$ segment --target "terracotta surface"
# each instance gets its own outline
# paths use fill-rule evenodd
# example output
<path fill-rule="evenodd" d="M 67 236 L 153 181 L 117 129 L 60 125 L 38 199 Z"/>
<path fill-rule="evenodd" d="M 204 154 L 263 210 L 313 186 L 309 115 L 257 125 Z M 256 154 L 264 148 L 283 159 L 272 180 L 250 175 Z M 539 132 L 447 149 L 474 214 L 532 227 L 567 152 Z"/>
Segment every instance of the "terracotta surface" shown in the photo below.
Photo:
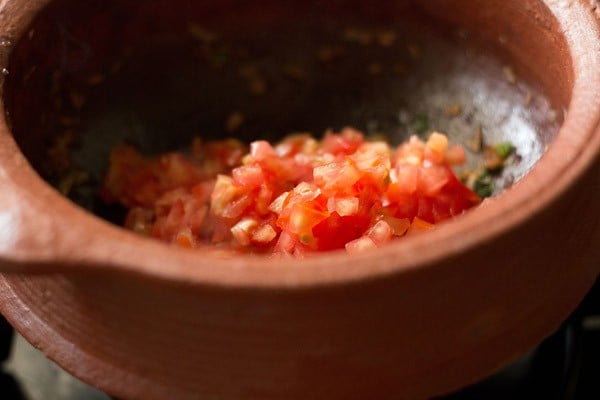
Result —
<path fill-rule="evenodd" d="M 124 232 L 76 207 L 39 178 L 18 148 L 2 115 L 0 122 L 0 310 L 24 336 L 72 374 L 122 399 L 269 398 L 424 398 L 454 390 L 481 378 L 522 354 L 555 329 L 583 297 L 600 272 L 600 30 L 597 1 L 482 1 L 457 2 L 440 0 L 427 3 L 431 14 L 497 43 L 503 55 L 522 67 L 523 74 L 539 81 L 555 104 L 568 109 L 563 125 L 534 170 L 495 200 L 436 230 L 356 257 L 336 252 L 303 261 L 241 257 L 232 260 L 180 250 Z M 34 12 L 45 2 L 8 0 L 0 4 L 0 34 L 16 37 L 23 33 Z M 470 5 L 458 14 L 458 3 Z"/>

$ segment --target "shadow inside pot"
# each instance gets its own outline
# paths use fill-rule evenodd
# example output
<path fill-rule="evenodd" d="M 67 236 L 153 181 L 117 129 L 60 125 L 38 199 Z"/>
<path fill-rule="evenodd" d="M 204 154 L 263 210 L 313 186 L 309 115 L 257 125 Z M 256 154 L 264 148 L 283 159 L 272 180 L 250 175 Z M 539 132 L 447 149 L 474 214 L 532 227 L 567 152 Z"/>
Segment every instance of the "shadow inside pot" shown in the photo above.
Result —
<path fill-rule="evenodd" d="M 193 137 L 212 138 L 234 137 L 247 141 L 280 138 L 292 132 L 309 131 L 319 137 L 325 130 L 353 126 L 370 134 L 382 134 L 395 144 L 416 133 L 425 136 L 434 130 L 446 132 L 453 142 L 465 144 L 481 131 L 487 143 L 513 142 L 519 158 L 496 178 L 496 195 L 526 174 L 539 159 L 563 120 L 560 101 L 548 98 L 537 81 L 497 43 L 491 43 L 461 26 L 451 26 L 418 2 L 384 2 L 377 8 L 355 1 L 318 2 L 310 1 L 283 5 L 275 1 L 252 2 L 228 1 L 220 3 L 154 0 L 143 2 L 113 0 L 105 2 L 58 0 L 41 13 L 13 51 L 4 95 L 15 138 L 33 166 L 43 177 L 78 204 L 120 225 L 124 214 L 122 208 L 105 205 L 98 197 L 98 188 L 107 168 L 110 150 L 122 142 L 129 142 L 149 154 L 187 148 Z M 482 159 L 480 152 L 468 152 L 469 168 L 474 169 Z"/>

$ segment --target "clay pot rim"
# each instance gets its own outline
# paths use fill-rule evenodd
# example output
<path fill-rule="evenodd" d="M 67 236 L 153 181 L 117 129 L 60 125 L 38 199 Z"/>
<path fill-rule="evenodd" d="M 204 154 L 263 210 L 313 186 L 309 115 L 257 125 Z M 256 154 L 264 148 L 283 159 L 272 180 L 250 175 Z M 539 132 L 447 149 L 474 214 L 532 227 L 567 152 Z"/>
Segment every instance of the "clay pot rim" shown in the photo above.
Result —
<path fill-rule="evenodd" d="M 545 154 L 528 175 L 500 196 L 425 235 L 411 237 L 363 254 L 349 256 L 343 251 L 332 252 L 303 260 L 271 259 L 255 256 L 225 258 L 177 248 L 126 231 L 96 217 L 77 207 L 53 189 L 34 172 L 12 138 L 3 115 L 0 119 L 0 164 L 5 170 L 0 169 L 0 180 L 4 179 L 12 190 L 5 202 L 11 211 L 0 214 L 0 257 L 5 270 L 39 273 L 52 272 L 119 272 L 183 284 L 248 288 L 302 288 L 380 278 L 392 274 L 415 272 L 445 257 L 450 257 L 486 243 L 528 221 L 565 193 L 593 164 L 600 154 L 600 75 L 594 72 L 600 70 L 600 51 L 591 50 L 600 46 L 600 28 L 593 12 L 581 1 L 566 7 L 554 1 L 545 1 L 562 29 L 571 55 L 574 77 L 571 100 L 565 121 Z M 32 238 L 31 233 L 37 230 L 45 233 L 44 237 Z M 65 229 L 63 220 L 79 222 Z"/>

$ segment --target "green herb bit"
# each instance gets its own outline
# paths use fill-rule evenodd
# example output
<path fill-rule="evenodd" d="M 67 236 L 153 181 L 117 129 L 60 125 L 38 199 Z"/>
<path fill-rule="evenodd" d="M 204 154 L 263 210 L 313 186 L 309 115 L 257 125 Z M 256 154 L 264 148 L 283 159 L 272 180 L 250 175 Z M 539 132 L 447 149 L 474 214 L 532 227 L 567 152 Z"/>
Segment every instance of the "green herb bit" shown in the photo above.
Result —
<path fill-rule="evenodd" d="M 501 158 L 506 159 L 515 149 L 514 145 L 510 142 L 503 142 L 496 145 L 495 146 L 495 150 Z"/>
<path fill-rule="evenodd" d="M 427 115 L 421 115 L 416 118 L 415 123 L 415 129 L 418 134 L 422 134 L 429 130 L 429 120 Z"/>
<path fill-rule="evenodd" d="M 475 182 L 473 190 L 479 197 L 483 198 L 492 197 L 495 187 L 491 175 L 486 171 L 479 176 Z"/>

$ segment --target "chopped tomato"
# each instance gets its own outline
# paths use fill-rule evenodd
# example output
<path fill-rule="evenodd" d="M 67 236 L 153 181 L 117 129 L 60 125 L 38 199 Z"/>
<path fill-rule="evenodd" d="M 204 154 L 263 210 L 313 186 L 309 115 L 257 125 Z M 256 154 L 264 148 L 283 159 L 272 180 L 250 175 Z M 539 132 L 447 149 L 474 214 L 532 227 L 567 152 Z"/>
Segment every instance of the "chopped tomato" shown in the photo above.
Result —
<path fill-rule="evenodd" d="M 180 230 L 175 237 L 175 243 L 176 243 L 180 246 L 186 248 L 191 248 L 195 247 L 195 238 L 189 228 L 185 228 L 181 230 Z"/>
<path fill-rule="evenodd" d="M 330 213 L 337 212 L 341 216 L 347 216 L 356 215 L 359 211 L 359 200 L 357 197 L 349 196 L 343 197 L 332 197 L 328 199 L 327 207 Z"/>
<path fill-rule="evenodd" d="M 434 228 L 434 224 L 432 224 L 428 222 L 417 217 L 415 217 L 412 222 L 408 231 L 409 234 L 425 232 L 430 230 Z"/>
<path fill-rule="evenodd" d="M 344 128 L 340 134 L 335 134 L 330 131 L 326 132 L 323 142 L 323 151 L 333 154 L 353 154 L 364 141 L 364 137 L 362 133 L 352 128 Z"/>
<path fill-rule="evenodd" d="M 248 188 L 254 188 L 259 186 L 264 183 L 265 179 L 261 166 L 253 165 L 239 167 L 232 170 L 232 174 L 234 182 L 238 185 L 247 187 Z"/>
<path fill-rule="evenodd" d="M 271 157 L 275 157 L 276 155 L 275 151 L 269 143 L 265 141 L 256 141 L 251 144 L 250 149 L 250 154 L 254 160 L 258 161 L 262 161 L 267 159 Z"/>
<path fill-rule="evenodd" d="M 312 233 L 317 242 L 316 246 L 318 250 L 330 250 L 343 248 L 346 243 L 361 236 L 368 228 L 369 224 L 369 217 L 365 215 L 363 216 L 358 215 L 350 216 L 340 216 L 336 211 L 327 218 L 323 220 L 312 228 Z"/>
<path fill-rule="evenodd" d="M 409 228 L 411 224 L 410 220 L 403 218 L 396 218 L 389 216 L 384 216 L 383 219 L 390 227 L 392 231 L 392 236 L 402 236 L 406 233 Z"/>
<path fill-rule="evenodd" d="M 465 162 L 464 150 L 459 146 L 450 146 L 445 135 L 434 132 L 425 143 L 415 136 L 394 150 L 384 142 L 367 142 L 361 132 L 347 127 L 340 133 L 327 132 L 321 143 L 306 134 L 295 134 L 274 145 L 264 141 L 253 142 L 246 153 L 246 146 L 235 140 L 208 142 L 194 141 L 190 157 L 177 153 L 168 153 L 155 158 L 143 157 L 131 146 L 120 146 L 111 153 L 110 167 L 101 193 L 105 200 L 120 203 L 130 209 L 125 224 L 127 228 L 188 248 L 212 243 L 253 252 L 270 253 L 302 258 L 311 252 L 344 249 L 351 254 L 378 247 L 405 235 L 430 230 L 439 222 L 460 214 L 479 203 L 481 199 L 457 179 L 450 167 Z"/>
<path fill-rule="evenodd" d="M 387 242 L 391 240 L 393 236 L 393 231 L 390 225 L 384 220 L 380 220 L 367 232 L 367 236 L 372 239 L 375 244 L 380 245 Z"/>
<path fill-rule="evenodd" d="M 297 203 L 291 206 L 291 210 L 289 214 L 289 218 L 279 222 L 286 231 L 300 236 L 305 235 L 312 235 L 312 228 L 324 219 L 328 217 L 327 213 L 317 210 L 309 203 L 307 204 Z M 308 239 L 301 240 L 305 245 Z"/>
<path fill-rule="evenodd" d="M 373 249 L 377 247 L 376 243 L 368 236 L 363 237 L 359 238 L 346 243 L 345 248 L 347 252 L 351 254 L 358 253 Z"/>
<path fill-rule="evenodd" d="M 421 194 L 431 197 L 436 196 L 444 187 L 449 182 L 449 176 L 453 173 L 446 166 L 434 165 L 424 167 L 420 168 L 417 181 L 417 191 Z"/>
<path fill-rule="evenodd" d="M 334 194 L 340 192 L 351 192 L 354 184 L 361 178 L 361 172 L 350 159 L 342 161 L 334 162 L 321 166 L 315 168 L 313 172 L 314 183 L 326 194 Z"/>
<path fill-rule="evenodd" d="M 255 230 L 252 235 L 252 241 L 256 243 L 263 244 L 267 244 L 273 241 L 277 236 L 277 232 L 273 226 L 269 224 L 266 224 L 261 227 Z"/>

